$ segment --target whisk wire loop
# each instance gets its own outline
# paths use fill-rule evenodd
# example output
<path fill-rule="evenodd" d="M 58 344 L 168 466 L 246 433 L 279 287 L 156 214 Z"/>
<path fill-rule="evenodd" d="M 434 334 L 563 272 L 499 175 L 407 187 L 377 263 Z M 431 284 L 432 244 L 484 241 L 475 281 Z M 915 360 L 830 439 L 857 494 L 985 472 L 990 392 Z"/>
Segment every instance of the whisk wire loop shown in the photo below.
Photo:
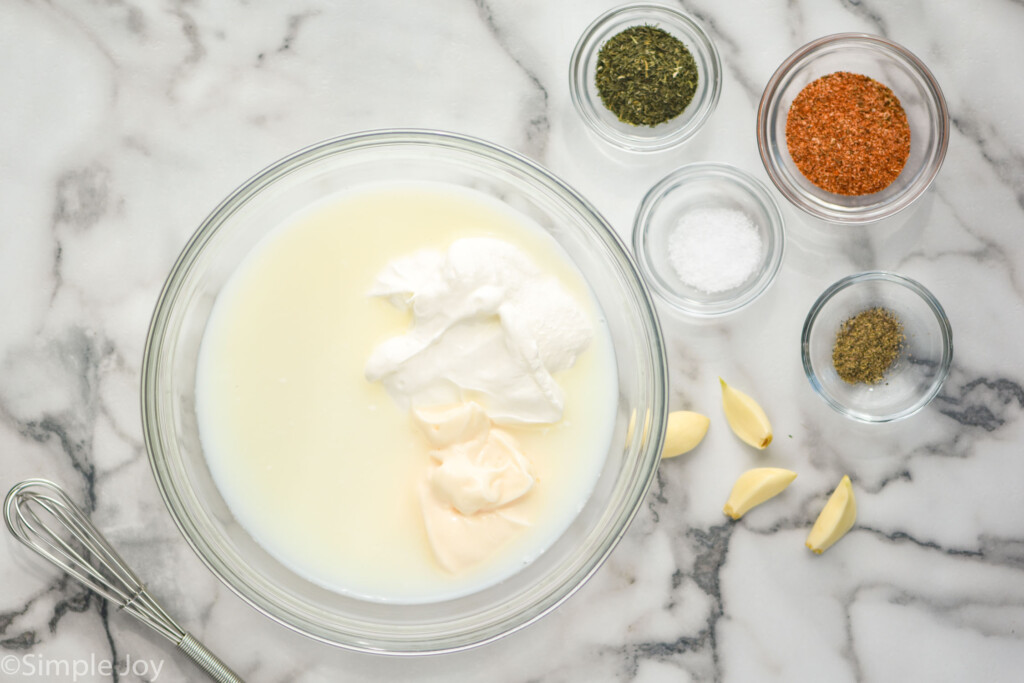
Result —
<path fill-rule="evenodd" d="M 58 485 L 44 479 L 30 479 L 15 485 L 8 494 L 4 504 L 4 518 L 9 531 L 28 547 L 79 581 L 89 589 L 119 607 L 169 640 L 215 680 L 224 683 L 242 683 L 241 679 L 200 643 L 182 629 L 152 597 L 137 576 L 89 520 Z"/>
<path fill-rule="evenodd" d="M 9 527 L 20 540 L 106 599 L 124 608 L 133 594 L 145 590 L 138 578 L 124 563 L 90 522 L 60 489 L 52 488 L 36 481 L 27 481 L 9 497 L 15 514 L 5 514 Z M 48 519 L 44 521 L 38 510 L 48 512 Z M 69 541 L 62 537 L 61 528 L 70 535 Z M 7 506 L 5 513 L 11 513 L 11 506 Z M 52 528 L 51 523 L 56 523 L 57 529 Z M 80 547 L 72 546 L 75 541 Z"/>

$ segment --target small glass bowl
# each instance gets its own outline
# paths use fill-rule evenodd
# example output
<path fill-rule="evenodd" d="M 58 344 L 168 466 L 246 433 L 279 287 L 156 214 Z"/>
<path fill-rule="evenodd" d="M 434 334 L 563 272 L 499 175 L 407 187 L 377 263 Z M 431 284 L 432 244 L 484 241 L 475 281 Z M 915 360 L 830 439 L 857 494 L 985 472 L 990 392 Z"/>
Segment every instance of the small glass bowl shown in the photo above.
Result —
<path fill-rule="evenodd" d="M 804 370 L 814 390 L 834 409 L 849 418 L 872 423 L 899 420 L 918 412 L 936 396 L 949 373 L 953 351 L 951 327 L 943 308 L 930 292 L 916 281 L 891 272 L 869 271 L 845 277 L 826 289 L 810 309 L 804 324 L 801 337 L 801 353 Z M 848 384 L 839 377 L 832 363 L 832 352 L 838 331 L 843 322 L 863 311 L 875 307 L 887 308 L 902 322 L 905 339 L 902 352 L 878 384 Z"/>
<path fill-rule="evenodd" d="M 721 61 L 716 47 L 702 27 L 691 17 L 673 8 L 655 4 L 635 4 L 612 9 L 599 17 L 586 29 L 573 51 L 570 63 L 570 95 L 575 108 L 590 130 L 600 138 L 620 148 L 635 152 L 652 152 L 671 148 L 691 138 L 707 120 L 716 107 L 721 91 Z M 679 116 L 655 126 L 636 126 L 623 122 L 603 104 L 596 87 L 596 69 L 599 50 L 608 40 L 627 28 L 639 25 L 651 25 L 666 31 L 683 42 L 694 58 L 698 72 L 698 86 L 692 101 Z"/>
<path fill-rule="evenodd" d="M 651 188 L 641 202 L 634 222 L 633 247 L 641 272 L 649 286 L 658 296 L 677 310 L 696 317 L 714 317 L 734 312 L 753 301 L 770 286 L 778 272 L 784 252 L 783 219 L 778 205 L 764 184 L 738 168 L 722 163 L 697 163 L 684 166 L 671 173 Z M 689 211 L 705 208 L 728 208 L 743 211 L 758 228 L 762 247 L 761 259 L 756 269 L 743 283 L 731 289 L 708 294 L 682 281 L 671 263 L 668 246 L 670 236 L 682 216 Z"/>
<path fill-rule="evenodd" d="M 823 37 L 800 48 L 782 63 L 767 84 L 759 105 L 757 125 L 758 146 L 763 163 L 771 179 L 785 197 L 808 214 L 829 222 L 850 224 L 875 222 L 891 216 L 912 204 L 930 185 L 940 168 L 948 146 L 950 127 L 946 103 L 939 85 L 924 63 L 902 46 L 880 37 L 855 33 L 844 33 Z M 786 144 L 786 123 L 791 104 L 804 87 L 816 79 L 838 71 L 845 71 L 868 76 L 889 87 L 899 99 L 906 113 L 911 132 L 911 151 L 901 174 L 885 189 L 868 195 L 848 196 L 828 192 L 811 183 L 794 164 Z"/>

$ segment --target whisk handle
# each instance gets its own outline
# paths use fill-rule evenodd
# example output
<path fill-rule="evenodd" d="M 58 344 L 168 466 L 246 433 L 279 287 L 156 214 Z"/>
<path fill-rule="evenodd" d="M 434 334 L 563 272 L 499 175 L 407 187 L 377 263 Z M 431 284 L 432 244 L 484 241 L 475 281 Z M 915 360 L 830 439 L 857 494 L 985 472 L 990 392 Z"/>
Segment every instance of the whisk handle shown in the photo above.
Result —
<path fill-rule="evenodd" d="M 244 683 L 243 679 L 238 676 L 215 655 L 201 643 L 186 632 L 177 644 L 177 648 L 199 666 L 215 681 L 219 683 Z"/>

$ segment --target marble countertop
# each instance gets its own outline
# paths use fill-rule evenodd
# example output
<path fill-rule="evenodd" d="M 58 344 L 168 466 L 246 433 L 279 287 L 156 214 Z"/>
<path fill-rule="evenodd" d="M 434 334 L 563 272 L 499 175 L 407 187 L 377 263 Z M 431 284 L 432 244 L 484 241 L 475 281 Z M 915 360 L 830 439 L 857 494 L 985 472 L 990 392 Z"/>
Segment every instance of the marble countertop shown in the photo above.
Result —
<path fill-rule="evenodd" d="M 926 3 L 915 0 L 687 0 L 679 4 L 705 24 L 721 52 L 725 72 L 721 101 L 708 126 L 686 146 L 640 158 L 616 153 L 586 134 L 568 99 L 568 61 L 578 35 L 613 2 L 525 0 L 330 2 L 8 0 L 0 11 L 0 292 L 0 490 L 35 475 L 63 482 L 173 614 L 248 681 L 418 680 L 423 681 L 1017 681 L 1024 669 L 1024 96 L 1016 75 L 1024 60 L 1024 7 L 1019 0 Z M 708 439 L 692 453 L 664 463 L 641 511 L 611 558 L 579 593 L 543 620 L 494 644 L 452 655 L 404 660 L 354 654 L 311 641 L 261 616 L 220 583 L 189 549 L 160 500 L 144 450 L 139 415 L 140 363 L 149 319 L 164 278 L 191 233 L 219 200 L 256 171 L 297 148 L 344 133 L 391 126 L 446 129 L 484 138 L 531 156 L 588 196 L 625 239 L 642 194 L 658 179 L 685 162 L 728 161 L 768 181 L 757 153 L 754 126 L 759 95 L 776 66 L 797 47 L 819 36 L 846 30 L 882 34 L 908 47 L 932 69 L 947 97 L 953 130 L 944 166 L 928 195 L 892 229 L 853 228 L 824 240 L 785 205 L 789 246 L 780 276 L 770 293 L 742 312 L 707 326 L 662 313 L 671 368 L 671 408 L 697 409 L 713 417 Z M 942 302 L 953 326 L 956 351 L 951 375 L 938 398 L 921 413 L 896 424 L 867 427 L 843 419 L 815 397 L 800 367 L 798 343 L 803 316 L 822 289 L 845 274 L 871 268 L 892 269 L 921 281 Z M 0 543 L 0 663 L 2 680 L 200 681 L 199 672 L 162 639 L 38 561 L 7 535 Z M 774 420 L 777 441 L 764 456 L 744 448 L 726 428 L 718 403 L 719 374 L 761 399 Z M 738 473 L 762 463 L 798 470 L 800 486 L 733 523 L 721 514 L 723 500 Z M 826 496 L 845 472 L 854 480 L 860 514 L 850 534 L 820 558 L 803 548 L 804 537 Z"/>

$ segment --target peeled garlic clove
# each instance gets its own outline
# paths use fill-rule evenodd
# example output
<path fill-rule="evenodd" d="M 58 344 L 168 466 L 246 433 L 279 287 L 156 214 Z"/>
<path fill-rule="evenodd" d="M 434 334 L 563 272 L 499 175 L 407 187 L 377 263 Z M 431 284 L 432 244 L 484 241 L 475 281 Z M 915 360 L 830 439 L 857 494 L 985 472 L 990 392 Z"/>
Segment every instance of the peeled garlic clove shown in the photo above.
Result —
<path fill-rule="evenodd" d="M 820 554 L 830 547 L 851 529 L 856 520 L 857 508 L 851 481 L 845 474 L 819 515 L 808 536 L 805 545 L 816 554 Z"/>
<path fill-rule="evenodd" d="M 749 510 L 782 492 L 798 476 L 795 472 L 780 468 L 756 468 L 747 471 L 738 478 L 723 509 L 724 513 L 733 519 L 738 519 Z"/>
<path fill-rule="evenodd" d="M 730 386 L 720 378 L 722 393 L 723 408 L 729 424 L 732 429 L 744 442 L 758 449 L 765 449 L 771 442 L 773 437 L 771 425 L 766 414 L 759 404 L 746 394 Z"/>
<path fill-rule="evenodd" d="M 688 452 L 694 448 L 702 441 L 709 427 L 709 418 L 699 413 L 688 411 L 676 411 L 669 413 L 666 429 L 666 435 L 662 452 L 662 458 L 670 458 Z"/>

